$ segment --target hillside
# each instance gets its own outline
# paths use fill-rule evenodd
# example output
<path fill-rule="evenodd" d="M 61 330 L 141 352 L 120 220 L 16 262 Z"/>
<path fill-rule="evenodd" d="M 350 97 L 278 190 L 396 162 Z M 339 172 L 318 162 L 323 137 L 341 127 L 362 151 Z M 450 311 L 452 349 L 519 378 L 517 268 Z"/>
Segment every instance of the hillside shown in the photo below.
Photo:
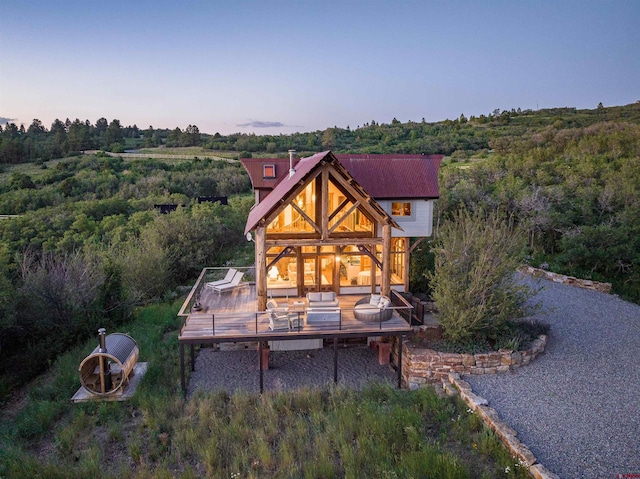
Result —
<path fill-rule="evenodd" d="M 6 396 L 17 381 L 24 381 L 46 367 L 51 356 L 90 334 L 96 317 L 107 326 L 125 321 L 134 305 L 162 297 L 194 278 L 202 267 L 223 264 L 235 255 L 240 244 L 248 262 L 252 253 L 242 235 L 248 211 L 253 202 L 248 176 L 239 164 L 205 159 L 164 161 L 148 159 L 127 160 L 100 154 L 0 165 L 0 215 L 12 215 L 1 219 L 0 240 L 0 397 Z M 369 124 L 353 129 L 336 129 L 286 136 L 222 135 L 196 135 L 193 127 L 185 138 L 200 144 L 191 152 L 224 151 L 226 156 L 275 155 L 292 147 L 302 154 L 330 147 L 339 152 L 443 152 L 450 155 L 441 171 L 437 224 L 446 222 L 457 209 L 500 209 L 510 214 L 529 237 L 523 261 L 561 273 L 613 283 L 614 292 L 639 303 L 640 299 L 640 155 L 640 103 L 631 105 L 590 110 L 563 108 L 535 111 L 496 111 L 490 115 L 437 122 Z M 422 243 L 412 256 L 411 289 L 416 293 L 429 293 L 426 272 L 433 267 L 429 242 Z M 38 130 L 43 146 L 55 135 L 67 148 L 72 125 L 71 121 L 68 134 L 64 126 L 54 131 Z M 198 196 L 231 196 L 229 207 L 197 201 Z M 153 205 L 170 203 L 179 207 L 173 214 L 162 215 Z M 11 145 L 28 144 L 32 128 L 10 140 Z M 130 129 L 129 144 L 149 139 L 148 134 Z M 179 144 L 185 131 L 167 130 Z M 3 373 L 16 363 L 21 365 L 11 378 Z M 6 147 L 6 137 L 16 133 L 6 127 L 0 135 Z M 155 139 L 163 142 L 160 130 L 154 130 Z M 463 169 L 459 160 L 472 158 L 479 161 L 466 162 Z M 83 123 L 87 132 L 96 127 Z"/>

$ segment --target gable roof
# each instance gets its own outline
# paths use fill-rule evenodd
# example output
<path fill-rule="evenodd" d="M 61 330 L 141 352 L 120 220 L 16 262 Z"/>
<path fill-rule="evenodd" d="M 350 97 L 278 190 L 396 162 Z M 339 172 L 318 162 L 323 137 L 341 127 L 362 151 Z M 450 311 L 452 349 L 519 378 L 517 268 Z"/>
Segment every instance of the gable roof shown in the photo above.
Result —
<path fill-rule="evenodd" d="M 306 182 L 309 176 L 313 173 L 323 160 L 337 163 L 336 167 L 339 168 L 340 162 L 330 151 L 325 151 L 299 160 L 294 167 L 296 171 L 293 176 L 289 176 L 288 168 L 286 175 L 262 201 L 251 208 L 248 217 L 245 230 L 245 234 L 255 228 L 262 219 L 268 216 L 277 208 L 281 205 L 285 198 L 298 184 L 302 184 Z M 373 200 L 368 204 L 375 209 L 379 215 L 385 217 L 394 227 L 399 228 L 396 222 Z M 347 170 L 342 167 L 342 175 L 352 177 Z M 357 186 L 362 188 L 354 177 L 353 181 Z"/>
<path fill-rule="evenodd" d="M 405 198 L 428 199 L 435 199 L 440 197 L 438 182 L 438 172 L 443 155 L 373 155 L 361 154 L 353 155 L 346 154 L 342 155 L 335 155 L 340 162 L 367 192 L 371 196 L 377 199 Z"/>
<path fill-rule="evenodd" d="M 240 161 L 249 174 L 254 189 L 272 189 L 283 179 L 288 176 L 289 168 L 289 158 L 241 158 Z M 271 164 L 275 166 L 276 174 L 276 178 L 264 178 L 263 173 L 263 166 L 268 164 Z M 299 161 L 297 157 L 295 161 Z"/>
<path fill-rule="evenodd" d="M 438 183 L 438 171 L 444 155 L 439 155 L 363 154 L 334 154 L 340 163 L 371 197 L 378 199 L 405 198 L 428 199 L 435 199 L 440 197 Z M 254 190 L 271 190 L 289 175 L 289 160 L 281 158 L 253 158 L 240 160 L 249 174 Z M 263 178 L 262 164 L 274 164 L 276 168 L 276 179 Z M 295 169 L 302 160 L 296 160 Z"/>

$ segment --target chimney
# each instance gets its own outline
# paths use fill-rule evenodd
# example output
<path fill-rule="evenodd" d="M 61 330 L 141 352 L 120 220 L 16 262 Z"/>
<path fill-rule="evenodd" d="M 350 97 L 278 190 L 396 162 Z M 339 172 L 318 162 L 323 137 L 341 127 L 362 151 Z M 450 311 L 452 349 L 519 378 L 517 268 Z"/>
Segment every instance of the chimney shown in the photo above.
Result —
<path fill-rule="evenodd" d="M 98 331 L 99 339 L 99 343 L 100 347 L 99 352 L 101 353 L 105 353 L 107 352 L 106 345 L 106 329 L 101 327 Z"/>
<path fill-rule="evenodd" d="M 103 356 L 105 354 L 107 354 L 106 341 L 106 329 L 101 327 L 98 331 L 99 339 L 99 348 L 98 352 L 103 354 L 99 357 L 99 362 L 101 381 L 101 391 L 103 394 L 111 391 L 112 387 L 112 378 L 109 361 Z"/>
<path fill-rule="evenodd" d="M 297 150 L 291 149 L 289 150 L 288 150 L 290 162 L 289 177 L 291 177 L 295 174 L 296 170 L 294 168 L 294 156 Z"/>

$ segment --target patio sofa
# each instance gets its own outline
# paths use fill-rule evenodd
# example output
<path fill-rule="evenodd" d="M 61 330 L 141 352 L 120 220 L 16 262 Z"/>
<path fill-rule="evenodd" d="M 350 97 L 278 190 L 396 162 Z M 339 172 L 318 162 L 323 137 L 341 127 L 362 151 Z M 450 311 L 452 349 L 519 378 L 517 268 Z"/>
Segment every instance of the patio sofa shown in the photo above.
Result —
<path fill-rule="evenodd" d="M 357 301 L 354 306 L 354 315 L 357 320 L 364 322 L 382 322 L 391 319 L 394 310 L 390 298 L 383 295 L 373 294 L 365 297 Z"/>
<path fill-rule="evenodd" d="M 338 300 L 336 296 L 335 292 L 309 292 L 306 296 L 308 302 L 307 315 L 307 324 L 318 324 L 339 323 L 341 319 L 341 313 Z"/>
<path fill-rule="evenodd" d="M 339 308 L 339 303 L 336 297 L 335 292 L 311 292 L 306 294 L 306 298 L 308 302 L 308 309 L 334 309 Z"/>

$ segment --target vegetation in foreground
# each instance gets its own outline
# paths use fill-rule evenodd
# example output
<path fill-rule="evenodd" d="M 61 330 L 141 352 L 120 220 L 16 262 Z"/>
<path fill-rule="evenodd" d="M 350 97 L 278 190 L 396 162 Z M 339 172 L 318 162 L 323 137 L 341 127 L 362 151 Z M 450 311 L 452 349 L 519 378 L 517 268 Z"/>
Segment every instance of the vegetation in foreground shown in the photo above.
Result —
<path fill-rule="evenodd" d="M 339 388 L 305 389 L 292 393 L 267 392 L 263 395 L 241 393 L 200 393 L 185 401 L 179 390 L 176 305 L 159 304 L 136 311 L 137 319 L 123 327 L 140 345 L 140 361 L 148 362 L 148 370 L 133 400 L 125 403 L 93 403 L 71 404 L 69 399 L 80 385 L 77 375 L 77 365 L 95 346 L 95 340 L 60 357 L 50 372 L 31 387 L 25 399 L 4 412 L 0 429 L 0 476 L 15 478 L 47 477 L 54 478 L 285 477 L 427 477 L 450 478 L 528 477 L 526 471 L 506 452 L 497 439 L 461 401 L 437 396 L 433 390 L 403 391 L 375 384 L 360 392 Z"/>

